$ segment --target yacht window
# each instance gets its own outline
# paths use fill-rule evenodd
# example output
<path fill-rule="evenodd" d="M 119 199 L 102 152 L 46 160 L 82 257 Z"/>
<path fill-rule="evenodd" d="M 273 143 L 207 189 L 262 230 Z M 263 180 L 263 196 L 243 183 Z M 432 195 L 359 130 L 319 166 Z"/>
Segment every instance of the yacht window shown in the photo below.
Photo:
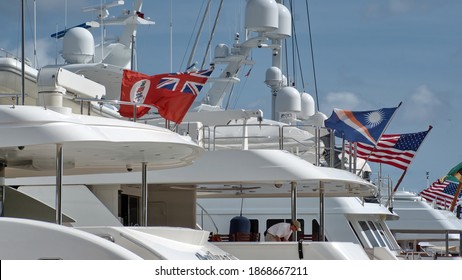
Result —
<path fill-rule="evenodd" d="M 259 233 L 259 220 L 257 219 L 249 219 L 250 223 L 250 231 L 253 233 Z"/>
<path fill-rule="evenodd" d="M 379 247 L 379 245 L 371 230 L 368 225 L 365 221 L 359 221 L 359 223 L 364 233 L 366 234 L 367 238 L 373 247 Z"/>
<path fill-rule="evenodd" d="M 392 246 L 390 241 L 385 233 L 385 229 L 384 231 L 382 224 L 376 222 L 376 225 L 378 229 L 378 231 L 386 243 L 388 248 L 392 249 L 394 247 Z"/>
<path fill-rule="evenodd" d="M 378 241 L 380 245 L 380 247 L 386 247 L 385 243 L 382 238 L 382 237 L 378 231 L 374 223 L 375 222 L 369 221 L 368 223 L 371 229 L 373 234 L 376 238 Z"/>
<path fill-rule="evenodd" d="M 365 248 L 363 243 L 361 239 L 358 235 L 355 229 L 349 220 L 350 229 L 351 228 L 355 235 L 357 239 L 357 241 L 358 239 L 360 243 L 363 248 Z"/>

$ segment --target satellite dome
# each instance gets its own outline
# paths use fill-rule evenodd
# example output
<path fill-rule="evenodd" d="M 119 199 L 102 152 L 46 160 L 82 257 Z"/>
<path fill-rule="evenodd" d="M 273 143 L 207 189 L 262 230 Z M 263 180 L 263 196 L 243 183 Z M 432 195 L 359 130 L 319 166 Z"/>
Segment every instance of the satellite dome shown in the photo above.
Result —
<path fill-rule="evenodd" d="M 283 81 L 282 72 L 278 67 L 272 66 L 266 70 L 266 76 L 265 83 L 269 86 L 276 86 L 281 85 L 282 81 Z"/>
<path fill-rule="evenodd" d="M 308 118 L 307 124 L 309 124 L 313 125 L 317 127 L 324 127 L 324 121 L 327 120 L 327 116 L 323 113 L 318 111 L 319 112 L 317 112 Z"/>
<path fill-rule="evenodd" d="M 302 92 L 301 95 L 301 112 L 298 116 L 302 119 L 307 119 L 315 114 L 315 103 L 313 97 L 309 94 L 305 92 Z"/>
<path fill-rule="evenodd" d="M 278 39 L 282 39 L 290 37 L 292 34 L 292 23 L 291 14 L 287 7 L 282 4 L 279 3 L 277 4 L 278 8 L 278 27 L 276 30 L 266 33 L 266 35 L 270 38 Z"/>
<path fill-rule="evenodd" d="M 82 63 L 86 63 L 91 62 L 93 58 L 95 53 L 94 48 L 94 39 L 91 33 L 87 29 L 80 27 L 76 27 L 67 31 L 63 39 L 63 49 L 62 56 L 68 64 Z"/>
<path fill-rule="evenodd" d="M 276 101 L 275 108 L 276 112 L 300 112 L 301 110 L 301 99 L 299 91 L 293 87 L 290 87 L 286 86 L 279 90 L 276 97 Z"/>
<path fill-rule="evenodd" d="M 277 29 L 279 25 L 278 20 L 278 6 L 275 0 L 248 0 L 246 5 L 245 18 L 245 28 L 251 31 L 262 32 L 272 31 Z"/>
<path fill-rule="evenodd" d="M 217 58 L 224 58 L 228 57 L 230 53 L 229 48 L 226 44 L 218 44 L 215 48 L 215 52 L 214 57 Z"/>
<path fill-rule="evenodd" d="M 282 85 L 284 86 L 288 86 L 288 79 L 287 78 L 283 73 L 282 78 Z"/>

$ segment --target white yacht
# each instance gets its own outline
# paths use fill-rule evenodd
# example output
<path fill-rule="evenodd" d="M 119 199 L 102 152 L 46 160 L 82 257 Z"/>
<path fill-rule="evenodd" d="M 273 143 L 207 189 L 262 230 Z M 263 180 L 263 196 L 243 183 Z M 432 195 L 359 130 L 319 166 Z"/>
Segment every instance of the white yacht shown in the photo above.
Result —
<path fill-rule="evenodd" d="M 392 205 L 393 211 L 399 215 L 400 219 L 386 222 L 399 244 L 411 257 L 416 259 L 429 258 L 450 258 L 456 256 L 460 256 L 460 252 L 462 245 L 461 237 L 462 233 L 462 220 L 456 214 L 445 209 L 440 209 L 428 202 L 418 194 L 406 191 L 397 191 L 393 196 Z M 388 197 L 384 197 L 381 202 L 385 203 L 388 201 Z"/>
<path fill-rule="evenodd" d="M 215 50 L 213 64 L 225 63 L 224 72 L 208 80 L 213 84 L 203 99 L 175 130 L 195 142 L 156 126 L 165 123 L 155 112 L 134 122 L 121 121 L 116 107 L 108 104 L 119 97 L 122 70 L 131 64 L 129 53 L 131 38 L 137 23 L 150 23 L 138 16 L 142 1 L 137 1 L 133 12 L 110 21 L 130 23 L 118 43 L 110 45 L 105 57 L 97 57 L 98 52 L 92 53 L 94 43 L 90 31 L 80 27 L 71 29 L 63 35 L 66 65 L 45 67 L 37 71 L 37 95 L 35 99 L 41 107 L 31 108 L 53 114 L 46 121 L 53 123 L 55 117 L 65 119 L 58 124 L 71 123 L 68 139 L 59 133 L 46 143 L 33 142 L 35 137 L 28 137 L 21 143 L 1 145 L 9 152 L 8 161 L 16 159 L 18 163 L 5 168 L 5 184 L 16 188 L 4 187 L 4 215 L 30 218 L 37 211 L 12 211 L 11 205 L 21 205 L 8 199 L 9 192 L 21 197 L 32 197 L 44 204 L 36 203 L 45 214 L 62 207 L 63 222 L 86 233 L 92 233 L 111 241 L 115 245 L 140 258 L 171 259 L 180 258 L 233 259 L 397 259 L 399 247 L 383 221 L 397 217 L 382 207 L 367 205 L 359 197 L 376 196 L 377 187 L 350 172 L 329 167 L 334 165 L 334 156 L 323 162 L 322 154 L 330 151 L 320 138 L 325 137 L 332 148 L 333 141 L 322 127 L 326 115 L 315 111 L 312 97 L 287 85 L 287 80 L 282 74 L 282 41 L 291 36 L 291 14 L 285 6 L 275 1 L 248 0 L 246 8 L 246 28 L 248 33 L 243 40 L 237 38 L 232 47 L 220 43 Z M 243 196 L 245 205 L 249 202 L 278 205 L 277 211 L 265 217 L 251 208 L 243 208 L 245 216 L 259 221 L 255 232 L 263 234 L 268 219 L 301 219 L 303 223 L 303 242 L 296 241 L 279 244 L 268 242 L 208 242 L 209 232 L 227 233 L 226 225 L 233 214 L 237 215 L 236 209 L 218 209 L 222 205 L 240 205 Z M 273 120 L 264 119 L 261 110 L 224 110 L 221 105 L 232 84 L 239 81 L 238 76 L 243 65 L 253 62 L 247 60 L 252 49 L 271 48 L 273 64 L 266 73 L 266 82 L 273 94 Z M 223 217 L 219 228 L 197 221 L 203 217 L 196 208 L 197 197 L 204 210 Z M 65 148 L 62 158 L 61 180 L 54 177 L 54 150 L 56 146 Z M 84 138 L 72 128 L 73 124 L 84 130 L 94 129 L 99 140 Z M 55 187 L 62 185 L 61 204 L 53 206 Z M 53 255 L 24 255 L 23 258 L 66 258 L 70 256 L 57 254 Z M 177 139 L 173 147 L 168 140 L 158 142 L 158 134 Z M 21 158 L 21 152 L 28 153 L 32 144 L 38 145 L 28 157 Z M 6 105 L 5 110 L 22 110 L 22 106 Z M 317 234 L 321 242 L 304 239 Z M 91 92 L 79 87 L 91 83 Z M 94 114 L 112 117 L 112 119 L 89 116 Z M 31 172 L 23 172 L 25 166 L 31 166 Z M 209 150 L 197 159 L 203 148 Z M 204 230 L 196 230 L 197 224 L 202 224 Z M 231 201 L 223 200 L 230 196 L 237 197 Z M 282 206 L 290 197 L 290 205 Z M 50 217 L 34 218 L 49 221 Z M 24 122 L 30 125 L 30 116 Z M 313 220 L 320 228 L 315 230 Z M 76 51 L 75 46 L 85 46 Z M 48 144 L 44 149 L 38 144 Z M 86 258 L 98 258 L 90 254 Z M 282 254 L 274 255 L 275 249 Z M 162 170 L 147 169 L 169 168 Z M 149 227 L 131 227 L 137 225 Z"/>
<path fill-rule="evenodd" d="M 0 236 L 0 259 L 197 259 L 235 259 L 235 257 L 207 242 L 209 233 L 205 231 L 181 228 L 124 227 L 116 217 L 108 215 L 108 211 L 85 186 L 68 187 L 62 178 L 72 174 L 127 173 L 133 170 L 141 170 L 139 181 L 143 187 L 142 202 L 143 214 L 147 211 L 147 189 L 146 174 L 148 170 L 174 168 L 189 165 L 205 151 L 188 137 L 179 135 L 167 129 L 125 120 L 73 113 L 71 107 L 66 106 L 68 97 L 74 100 L 106 95 L 106 86 L 57 66 L 50 66 L 33 71 L 28 66 L 27 75 L 22 75 L 16 58 L 7 57 L 1 61 L 2 90 L 7 93 L 4 97 L 10 97 L 10 92 L 18 92 L 17 84 L 10 80 L 22 80 L 34 84 L 34 74 L 37 91 L 14 96 L 16 100 L 20 99 L 23 104 L 0 105 L 0 128 L 2 132 L 0 166 L 1 199 Z M 18 187 L 7 183 L 12 178 L 20 181 L 24 178 L 32 179 L 35 185 L 40 184 L 43 177 L 51 175 L 53 179 L 49 187 L 40 187 L 35 197 L 29 196 Z M 78 229 L 72 224 L 86 216 L 87 221 L 98 221 L 90 227 Z M 138 9 L 126 15 L 126 19 L 139 18 Z M 31 99 L 37 101 L 37 105 L 26 105 Z M 71 214 L 62 212 L 77 206 Z M 146 226 L 146 214 L 139 224 Z M 41 195 L 46 197 L 44 201 L 37 200 Z M 67 206 L 68 199 L 74 202 Z"/>

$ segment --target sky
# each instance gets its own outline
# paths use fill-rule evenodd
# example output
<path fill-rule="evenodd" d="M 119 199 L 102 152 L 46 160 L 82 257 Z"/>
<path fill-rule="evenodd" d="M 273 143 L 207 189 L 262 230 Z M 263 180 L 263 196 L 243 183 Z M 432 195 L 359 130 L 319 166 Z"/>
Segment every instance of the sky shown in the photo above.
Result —
<path fill-rule="evenodd" d="M 409 133 L 427 130 L 430 124 L 434 127 L 421 146 L 399 189 L 418 192 L 427 187 L 426 174 L 428 170 L 430 183 L 441 177 L 462 160 L 462 151 L 458 150 L 462 132 L 458 125 L 461 120 L 458 102 L 462 96 L 462 0 L 308 0 L 317 91 L 315 87 L 307 20 L 305 0 L 292 0 L 298 49 L 300 65 L 289 58 L 287 75 L 299 91 L 306 91 L 319 100 L 319 110 L 330 117 L 333 108 L 357 111 L 373 110 L 386 107 L 394 107 L 403 102 L 384 133 Z M 181 0 L 159 1 L 145 0 L 142 11 L 157 24 L 139 27 L 137 38 L 138 71 L 150 75 L 185 69 L 201 12 L 204 8 L 205 0 Z M 58 53 L 61 43 L 49 37 L 51 33 L 95 18 L 94 14 L 81 12 L 80 8 L 112 1 L 92 0 L 74 1 L 56 0 L 37 0 L 37 58 L 39 67 L 62 61 Z M 241 80 L 228 104 L 230 109 L 261 109 L 266 117 L 270 117 L 271 98 L 269 89 L 264 83 L 266 69 L 271 66 L 271 52 L 267 49 L 255 49 L 250 57 L 256 62 L 247 78 L 241 75 Z M 209 62 L 215 45 L 219 43 L 233 44 L 235 33 L 243 34 L 245 1 L 227 0 L 224 4 L 206 61 Z M 0 47 L 19 56 L 20 52 L 20 0 L 0 1 L 0 24 L 3 28 Z M 26 56 L 33 62 L 33 17 L 32 0 L 26 2 Z M 382 165 L 382 172 L 395 184 L 403 172 L 391 166 Z M 200 64 L 203 58 L 208 37 L 202 35 L 195 58 Z M 203 34 L 209 34 L 212 29 L 214 18 L 208 18 Z M 293 42 L 291 38 L 287 41 L 288 57 L 292 57 Z M 211 15 L 216 15 L 220 1 L 213 1 Z M 110 10 L 111 16 L 119 15 L 121 8 Z M 133 1 L 127 0 L 124 8 L 130 9 Z M 97 42 L 101 32 L 97 29 L 94 33 Z M 108 34 L 115 34 L 118 30 L 108 28 Z M 377 171 L 378 165 L 371 163 L 372 170 Z M 250 67 L 246 66 L 241 73 L 247 73 Z"/>

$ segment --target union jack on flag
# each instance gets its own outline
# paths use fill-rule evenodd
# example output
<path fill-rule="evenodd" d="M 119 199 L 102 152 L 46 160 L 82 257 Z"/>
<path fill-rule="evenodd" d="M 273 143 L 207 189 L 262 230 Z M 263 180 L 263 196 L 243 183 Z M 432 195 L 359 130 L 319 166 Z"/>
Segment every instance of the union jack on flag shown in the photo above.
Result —
<path fill-rule="evenodd" d="M 209 77 L 213 70 L 214 69 L 209 69 L 196 72 L 188 73 L 174 73 L 166 74 L 169 76 L 162 77 L 157 85 L 156 89 L 167 89 L 173 91 L 179 91 L 185 93 L 192 94 L 195 96 L 197 96 Z"/>
<path fill-rule="evenodd" d="M 168 73 L 150 76 L 128 70 L 124 70 L 121 92 L 121 101 L 138 102 L 142 101 L 145 104 L 153 105 L 157 108 L 160 115 L 165 119 L 180 123 L 189 109 L 197 95 L 198 95 L 214 69 L 212 68 L 195 72 Z M 141 117 L 149 111 L 150 107 L 137 107 L 135 113 L 132 105 L 121 105 L 119 111 L 122 116 L 131 117 L 136 113 L 136 117 Z M 133 91 L 134 98 L 130 98 Z"/>

